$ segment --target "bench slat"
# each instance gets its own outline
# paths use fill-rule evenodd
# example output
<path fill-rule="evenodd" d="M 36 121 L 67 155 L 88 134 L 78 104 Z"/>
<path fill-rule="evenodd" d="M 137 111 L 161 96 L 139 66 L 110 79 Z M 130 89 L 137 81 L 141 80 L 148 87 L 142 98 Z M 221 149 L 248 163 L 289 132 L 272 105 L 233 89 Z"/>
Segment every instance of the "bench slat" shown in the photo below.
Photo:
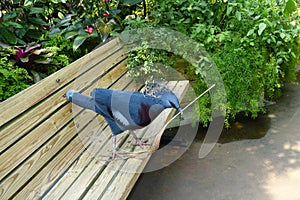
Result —
<path fill-rule="evenodd" d="M 105 161 L 99 163 L 98 160 L 95 160 L 93 154 L 87 149 L 82 155 L 76 164 L 73 165 L 69 168 L 67 173 L 68 175 L 61 178 L 44 198 L 45 199 L 51 199 L 63 196 L 67 197 L 70 199 L 77 199 L 84 194 L 89 185 L 93 182 L 94 177 L 99 173 L 105 168 Z M 109 127 L 107 126 L 105 130 L 101 133 L 101 137 L 106 138 L 105 146 L 104 148 L 111 151 L 112 147 L 111 138 L 111 132 Z M 125 89 L 131 91 L 136 90 L 139 86 L 138 87 L 134 81 Z M 118 135 L 118 141 L 122 140 L 123 137 L 126 137 L 126 135 L 122 135 L 120 138 Z M 95 143 L 95 150 L 102 148 Z M 79 176 L 82 179 L 78 179 Z M 76 192 L 73 192 L 75 188 Z M 89 147 L 92 148 L 94 147 Z"/>
<path fill-rule="evenodd" d="M 103 45 L 102 47 L 95 50 L 91 52 L 85 56 L 75 61 L 72 65 L 68 66 L 53 74 L 36 84 L 19 93 L 5 101 L 0 103 L 1 108 L 0 123 L 0 127 L 22 113 L 48 96 L 56 91 L 71 80 L 76 78 L 78 70 L 80 69 L 82 65 L 86 65 L 87 68 L 94 65 L 103 59 L 110 56 L 113 52 L 119 50 L 122 46 L 121 41 L 117 38 L 116 38 Z M 15 109 L 10 109 L 13 107 Z"/>
<path fill-rule="evenodd" d="M 139 154 L 139 151 L 149 150 L 151 146 L 143 148 L 133 146 L 129 143 L 135 139 L 125 133 L 117 136 L 117 145 L 121 150 L 138 153 L 138 158 L 116 159 L 108 162 L 112 150 L 111 131 L 104 118 L 91 111 L 79 107 L 66 101 L 64 95 L 68 89 L 74 89 L 88 95 L 94 87 L 134 91 L 142 89 L 143 83 L 137 83 L 127 76 L 126 63 L 126 54 L 121 41 L 117 37 L 56 73 L 0 104 L 1 109 L 0 128 L 0 199 L 116 199 L 125 199 L 128 195 L 151 156 L 150 154 Z M 155 136 L 174 113 L 175 109 L 165 109 L 150 126 L 136 131 L 137 136 L 147 140 L 151 144 Z M 170 81 L 168 84 L 181 100 L 188 85 L 188 81 Z M 100 157 L 94 157 L 98 153 Z"/>
<path fill-rule="evenodd" d="M 101 194 L 100 191 L 93 191 L 92 187 L 93 188 L 101 189 L 102 193 L 108 192 L 112 193 L 104 189 L 106 186 L 109 187 L 109 184 L 114 178 L 118 172 L 113 168 L 107 167 L 105 162 L 94 158 L 90 155 L 88 151 L 84 157 L 91 159 L 90 163 L 85 168 L 83 163 L 86 163 L 86 158 L 85 160 L 83 155 L 80 160 L 70 170 L 70 176 L 64 176 L 58 185 L 56 185 L 54 190 L 51 190 L 45 199 L 52 199 L 59 196 L 57 190 L 61 192 L 59 193 L 64 195 L 59 197 L 63 199 L 76 199 L 81 198 L 87 192 L 92 195 L 98 194 L 97 195 Z M 137 179 L 139 175 L 129 176 L 130 177 L 125 179 L 128 180 L 129 183 L 132 178 L 131 188 Z M 101 148 L 101 152 L 108 150 L 111 150 L 111 142 L 109 139 L 108 142 L 102 150 Z M 136 167 L 140 170 L 143 168 L 146 163 L 145 159 L 142 163 L 138 162 Z M 130 187 L 124 187 L 126 188 L 121 188 L 120 193 L 129 193 Z M 119 142 L 127 138 L 123 133 L 117 137 Z M 122 161 L 113 161 L 116 166 L 120 165 L 120 166 L 124 165 L 125 161 L 121 160 Z M 153 131 L 157 131 L 156 122 L 153 128 L 147 131 L 153 134 Z M 95 181 L 101 181 L 101 183 L 91 186 L 90 185 Z M 73 183 L 69 188 L 65 188 L 67 184 L 64 183 Z M 88 199 L 98 199 L 88 195 Z M 124 167 L 120 170 L 129 170 Z M 133 139 L 130 137 L 129 141 Z M 131 170 L 135 168 L 130 168 Z M 98 175 L 100 177 L 97 179 Z M 120 182 L 115 182 L 119 184 Z M 127 142 L 124 143 L 127 145 Z M 74 183 L 71 182 L 74 181 Z"/>
<path fill-rule="evenodd" d="M 9 149 L 5 154 L 1 155 L 1 159 L 8 160 L 0 163 L 1 171 L 1 177 L 6 175 L 15 168 L 18 164 L 32 153 L 36 149 L 38 149 L 40 144 L 34 144 L 31 146 L 27 146 L 28 141 L 30 145 L 30 139 L 45 137 L 51 137 L 54 133 L 49 128 L 46 123 L 45 123 L 29 134 L 28 139 L 24 138 L 12 148 Z M 46 146 L 42 148 L 39 152 L 43 152 L 43 156 L 37 155 L 35 159 L 40 160 L 34 165 L 36 165 L 34 169 L 30 168 L 25 175 L 26 176 L 18 177 L 15 183 L 19 186 L 23 183 L 30 179 L 30 176 L 33 176 L 35 172 L 47 162 L 48 162 L 44 155 L 48 153 L 48 160 L 56 153 L 65 145 L 65 143 L 60 145 L 61 146 L 56 146 L 54 150 L 49 152 L 49 148 L 54 148 L 53 144 L 50 143 L 53 141 L 59 140 L 60 137 L 65 137 L 65 132 L 70 132 L 66 129 L 62 129 L 50 142 L 49 141 L 50 145 L 47 144 Z M 107 74 L 107 78 L 103 77 L 103 82 L 101 78 L 101 81 L 96 86 L 107 88 L 123 74 L 127 70 L 123 62 L 117 67 L 115 68 Z M 59 112 L 53 116 L 65 115 L 69 118 L 65 120 L 72 120 L 72 114 L 68 111 L 72 110 L 69 103 L 65 108 L 58 111 Z M 25 148 L 23 152 L 19 152 L 19 146 Z M 27 163 L 34 162 L 30 158 L 28 162 L 27 160 L 23 165 Z M 127 83 L 132 80 L 126 77 L 125 79 Z M 51 118 L 48 120 L 57 122 L 55 118 Z M 75 133 L 70 134 L 68 135 L 72 138 L 76 132 L 75 129 Z M 19 154 L 23 156 L 14 156 L 14 154 Z M 14 176 L 17 172 L 10 176 Z M 44 159 L 40 159 L 41 156 Z M 7 181 L 3 182 L 7 184 Z M 120 81 L 125 84 L 125 82 Z M 91 90 L 93 86 L 89 89 Z M 40 132 L 43 130 L 45 132 Z M 0 197 L 1 200 L 1 194 Z"/>
<path fill-rule="evenodd" d="M 139 173 L 143 169 L 150 157 L 146 155 L 143 159 L 139 158 L 137 159 L 133 158 L 126 161 L 118 161 L 110 164 L 117 166 L 120 166 L 118 171 L 114 170 L 115 167 L 106 167 L 105 171 L 103 171 L 101 175 L 94 184 L 94 186 L 89 190 L 84 199 L 126 199 L 126 198 L 134 185 L 140 174 Z M 158 132 L 171 116 L 169 115 L 175 110 L 167 109 L 149 126 L 145 133 L 145 139 L 150 139 L 150 144 L 152 139 L 147 136 L 153 136 L 153 133 Z M 181 100 L 188 86 L 188 81 L 182 81 L 174 91 L 178 96 L 180 100 Z M 150 149 L 150 146 L 144 148 L 144 150 Z"/>
<path fill-rule="evenodd" d="M 80 138 L 76 136 L 64 149 L 60 150 L 58 155 L 50 160 L 52 161 L 33 177 L 33 179 L 28 183 L 25 186 L 16 196 L 17 199 L 24 199 L 28 197 L 35 199 L 39 198 L 43 193 L 47 191 L 48 188 L 52 186 L 53 183 L 57 181 L 62 174 L 61 173 L 65 173 L 66 169 L 85 151 L 85 147 L 84 147 Z M 120 88 L 120 85 L 125 86 L 129 84 L 132 80 L 126 76 L 122 76 L 124 77 L 115 84 L 114 87 Z M 66 130 L 62 130 L 62 135 L 67 130 L 69 134 L 77 134 L 73 123 L 70 123 Z M 92 127 L 87 130 L 92 130 L 95 128 L 95 134 L 97 134 L 99 127 L 94 127 L 92 123 Z M 36 158 L 32 158 L 27 162 L 33 161 L 31 160 L 39 159 L 38 154 Z M 70 128 L 74 132 L 69 131 Z M 34 187 L 34 192 L 33 190 Z"/>
<path fill-rule="evenodd" d="M 43 122 L 46 119 L 54 112 L 64 104 L 67 102 L 64 96 L 65 92 L 69 89 L 81 90 L 83 86 L 78 84 L 74 87 L 73 85 L 68 85 L 64 88 L 45 100 L 40 104 L 31 109 L 24 115 L 14 121 L 14 122 L 3 128 L 1 128 L 0 141 L 0 152 L 14 143 L 20 138 L 23 137 L 30 130 L 38 124 Z M 124 55 L 123 51 L 118 51 L 107 59 L 100 63 L 89 71 L 83 77 L 87 77 L 84 80 L 85 86 L 90 86 L 94 81 L 96 73 L 99 77 L 108 70 L 116 66 L 110 64 L 124 60 Z M 124 73 L 125 69 L 125 62 L 120 65 L 117 65 L 123 67 L 119 71 Z M 76 82 L 80 83 L 84 81 L 78 79 Z M 90 74 L 94 74 L 94 79 L 92 78 Z M 18 123 L 18 126 L 14 125 Z"/>

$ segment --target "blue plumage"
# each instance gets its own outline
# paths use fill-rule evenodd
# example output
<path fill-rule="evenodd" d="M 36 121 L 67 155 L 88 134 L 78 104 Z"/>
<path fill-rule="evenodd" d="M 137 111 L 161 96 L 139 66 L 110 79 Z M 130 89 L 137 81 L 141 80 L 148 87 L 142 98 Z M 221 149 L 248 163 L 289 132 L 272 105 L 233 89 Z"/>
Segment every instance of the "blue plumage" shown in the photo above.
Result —
<path fill-rule="evenodd" d="M 140 146 L 144 143 L 139 140 L 132 131 L 144 127 L 151 123 L 164 109 L 169 108 L 174 108 L 181 112 L 181 110 L 178 99 L 174 93 L 170 91 L 166 92 L 159 97 L 155 97 L 145 94 L 138 92 L 122 91 L 116 90 L 112 90 L 100 88 L 96 88 L 91 92 L 91 96 L 86 96 L 74 91 L 75 90 L 69 90 L 66 95 L 68 100 L 81 107 L 92 110 L 99 114 L 103 116 L 109 125 L 112 131 L 113 136 L 113 140 L 114 156 L 116 155 L 116 140 L 115 136 L 129 129 Z"/>

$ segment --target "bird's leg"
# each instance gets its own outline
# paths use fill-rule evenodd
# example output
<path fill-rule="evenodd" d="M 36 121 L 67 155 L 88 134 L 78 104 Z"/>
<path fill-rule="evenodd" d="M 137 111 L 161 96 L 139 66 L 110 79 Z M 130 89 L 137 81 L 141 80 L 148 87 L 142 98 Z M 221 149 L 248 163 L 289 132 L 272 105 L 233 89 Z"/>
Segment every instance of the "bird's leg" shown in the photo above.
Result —
<path fill-rule="evenodd" d="M 117 155 L 118 153 L 116 147 L 116 135 L 112 135 L 112 144 L 113 152 L 112 159 L 114 159 Z"/>
<path fill-rule="evenodd" d="M 135 145 L 139 145 L 141 147 L 147 145 L 151 145 L 147 143 L 149 141 L 145 140 L 147 141 L 141 141 L 136 135 L 133 130 L 130 130 L 130 134 L 133 136 L 136 141 Z"/>
<path fill-rule="evenodd" d="M 118 157 L 126 159 L 122 156 L 124 155 L 122 155 L 117 151 L 116 142 L 116 135 L 112 135 L 112 146 L 113 148 L 112 159 L 116 159 L 114 158 Z"/>
<path fill-rule="evenodd" d="M 183 112 L 184 111 L 180 110 L 180 114 L 179 119 L 180 121 L 184 120 Z"/>

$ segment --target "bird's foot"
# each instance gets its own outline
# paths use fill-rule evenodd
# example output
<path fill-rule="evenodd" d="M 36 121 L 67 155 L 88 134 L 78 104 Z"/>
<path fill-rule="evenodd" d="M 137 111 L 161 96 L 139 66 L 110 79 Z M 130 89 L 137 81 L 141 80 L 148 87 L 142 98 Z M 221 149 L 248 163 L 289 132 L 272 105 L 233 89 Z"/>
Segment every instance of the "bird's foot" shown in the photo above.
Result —
<path fill-rule="evenodd" d="M 136 138 L 135 140 L 136 140 L 134 144 L 132 145 L 143 147 L 143 146 L 147 146 L 151 144 L 148 143 L 148 140 L 142 141 L 140 139 Z"/>
<path fill-rule="evenodd" d="M 123 154 L 117 151 L 118 150 L 113 150 L 112 155 L 112 160 L 117 159 L 115 158 L 128 159 L 128 157 L 127 157 Z"/>

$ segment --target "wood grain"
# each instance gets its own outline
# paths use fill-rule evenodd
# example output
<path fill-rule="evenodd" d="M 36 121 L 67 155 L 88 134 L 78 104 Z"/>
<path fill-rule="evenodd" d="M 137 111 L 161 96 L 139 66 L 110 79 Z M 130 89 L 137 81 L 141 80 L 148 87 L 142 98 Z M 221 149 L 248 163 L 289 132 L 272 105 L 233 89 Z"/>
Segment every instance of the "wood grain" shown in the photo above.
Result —
<path fill-rule="evenodd" d="M 20 138 L 24 137 L 32 128 L 41 123 L 48 118 L 52 116 L 50 115 L 62 106 L 62 105 L 66 103 L 66 99 L 63 95 L 70 89 L 80 90 L 83 88 L 82 84 L 70 84 L 60 90 L 53 95 L 43 101 L 37 106 L 34 107 L 27 112 L 26 115 L 21 116 L 12 123 L 5 127 L 1 127 L 0 138 L 0 153 L 6 148 L 14 143 Z M 112 55 L 109 59 L 99 63 L 99 64 L 90 70 L 85 74 L 80 76 L 86 78 L 84 82 L 86 87 L 90 87 L 93 82 L 98 78 L 95 74 L 100 76 L 110 69 L 114 66 L 113 62 L 118 61 L 124 60 L 124 56 L 123 52 L 119 51 Z M 124 73 L 125 69 L 125 62 L 118 65 L 115 71 Z M 82 79 L 80 80 L 76 80 L 77 83 L 81 83 Z M 91 74 L 95 75 L 92 79 Z M 109 81 L 108 77 L 105 81 Z M 118 70 L 118 66 L 121 68 Z M 113 81 L 116 81 L 118 77 L 117 78 Z"/>
<path fill-rule="evenodd" d="M 48 191 L 49 188 L 53 187 L 52 185 L 58 181 L 66 172 L 67 169 L 71 166 L 74 161 L 78 162 L 78 160 L 82 153 L 86 151 L 86 150 L 83 144 L 84 143 L 79 137 L 75 137 L 64 149 L 60 150 L 55 158 L 52 158 L 50 163 L 37 174 L 35 176 L 16 196 L 17 199 L 24 199 L 28 196 L 31 198 L 36 199 Z M 100 128 L 98 123 L 91 123 L 83 130 L 89 130 L 90 134 L 94 134 L 94 135 L 98 133 Z M 122 76 L 125 78 L 122 78 L 112 86 L 112 88 L 128 85 L 132 80 L 126 76 Z M 40 158 L 37 156 L 32 156 L 29 161 L 30 163 L 34 160 L 38 160 Z M 77 135 L 76 129 L 73 128 L 73 134 Z M 70 126 L 75 126 L 71 122 Z M 66 184 L 65 187 L 69 187 Z"/>
<path fill-rule="evenodd" d="M 0 122 L 0 199 L 114 199 L 125 199 L 128 195 L 152 154 L 140 152 L 149 150 L 152 146 L 148 146 L 143 149 L 130 145 L 133 138 L 126 133 L 118 135 L 117 144 L 121 151 L 132 152 L 129 159 L 116 159 L 112 161 L 109 159 L 112 150 L 111 131 L 104 119 L 92 112 L 78 107 L 67 102 L 64 95 L 71 88 L 87 95 L 96 87 L 135 91 L 140 89 L 143 83 L 138 83 L 132 80 L 126 73 L 126 55 L 122 47 L 122 42 L 118 39 L 114 39 L 109 42 L 35 85 L 0 104 L 1 111 Z M 137 131 L 138 136 L 153 142 L 156 135 L 175 112 L 171 109 L 167 109 L 149 126 Z M 184 81 L 173 81 L 168 83 L 181 100 L 184 94 L 189 82 Z"/>
<path fill-rule="evenodd" d="M 126 198 L 137 180 L 141 172 L 145 166 L 147 162 L 151 156 L 151 154 L 145 153 L 147 154 L 135 156 L 137 157 L 126 160 L 118 160 L 110 162 L 94 183 L 92 187 L 88 191 L 84 198 L 85 200 L 94 199 L 126 199 Z M 167 109 L 152 123 L 150 125 L 147 129 L 143 129 L 137 132 L 138 135 L 144 135 L 143 139 L 149 139 L 150 135 L 153 139 L 153 133 L 158 132 L 164 125 L 164 123 L 171 117 L 169 116 L 172 112 L 172 109 Z M 181 88 L 177 94 L 179 98 L 184 95 L 185 89 L 182 91 L 182 87 L 186 88 L 188 86 L 186 81 L 184 84 L 177 84 Z M 147 152 L 152 146 L 147 146 L 149 147 L 144 147 L 143 151 Z M 136 147 L 134 152 L 137 151 L 138 152 L 142 150 L 138 147 Z M 128 141 L 123 144 L 126 145 L 133 138 L 128 138 Z M 174 88 L 175 92 L 179 89 Z"/>
<path fill-rule="evenodd" d="M 0 166 L 1 172 L 0 170 L 1 179 L 12 171 L 22 162 L 42 145 L 46 141 L 55 134 L 61 127 L 66 125 L 72 118 L 72 114 L 70 112 L 71 108 L 69 103 L 68 105 L 59 110 L 42 124 L 33 130 L 25 137 L 16 144 L 1 155 L 1 159 Z M 24 165 L 28 165 L 26 163 L 29 165 L 35 164 L 35 167 L 29 169 L 29 171 L 22 168 L 22 170 L 26 171 L 25 177 L 23 176 L 19 176 L 19 172 L 17 171 L 7 178 L 11 185 L 13 186 L 14 190 L 17 190 L 19 186 L 27 181 L 32 177 L 29 177 L 33 175 L 48 161 L 47 159 L 41 160 L 40 155 L 31 157 Z M 126 71 L 125 64 L 121 63 L 108 73 L 106 78 L 101 79 L 101 83 L 96 84 L 98 86 L 107 88 L 111 86 L 114 82 L 122 77 Z M 39 150 L 43 155 L 47 152 L 50 147 L 53 147 L 52 141 L 58 141 L 57 137 L 58 138 L 62 136 L 66 130 L 64 130 L 59 132 L 50 142 L 50 146 L 48 144 L 43 147 Z M 59 150 L 65 143 L 59 148 L 55 148 L 56 152 L 49 153 L 48 158 L 49 159 L 59 151 Z M 19 177 L 13 181 L 9 178 L 13 176 L 14 177 Z M 71 89 L 73 85 L 71 85 L 65 89 Z M 95 83 L 91 86 L 90 91 L 95 85 Z M 0 180 L 2 182 L 7 183 L 7 181 Z M 38 161 L 33 162 L 34 159 L 37 159 Z M 127 81 L 130 82 L 130 80 L 126 77 Z M 63 99 L 64 103 L 66 101 L 64 97 Z M 12 182 L 16 183 L 18 185 L 14 185 Z M 73 137 L 74 133 L 69 136 Z M 62 94 L 57 95 L 62 97 Z"/>
<path fill-rule="evenodd" d="M 94 65 L 103 59 L 109 56 L 114 52 L 122 48 L 122 42 L 117 38 L 99 48 L 91 52 L 85 56 L 77 60 L 68 66 L 53 74 L 43 80 L 3 102 L 1 102 L 0 106 L 1 110 L 0 121 L 0 126 L 1 126 L 32 107 L 55 92 L 71 80 L 76 78 L 79 69 L 84 65 L 88 68 Z"/>

